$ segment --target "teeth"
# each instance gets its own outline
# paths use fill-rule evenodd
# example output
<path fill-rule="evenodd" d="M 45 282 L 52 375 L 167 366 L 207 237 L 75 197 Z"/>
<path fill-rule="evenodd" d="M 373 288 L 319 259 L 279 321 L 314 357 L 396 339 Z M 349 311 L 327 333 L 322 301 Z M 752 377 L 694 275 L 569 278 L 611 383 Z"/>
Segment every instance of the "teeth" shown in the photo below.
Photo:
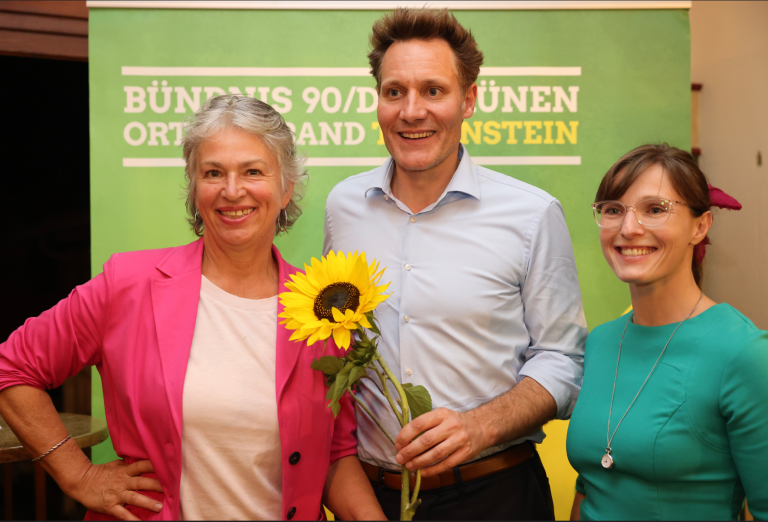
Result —
<path fill-rule="evenodd" d="M 427 131 L 429 132 L 419 133 L 410 134 L 408 133 L 401 133 L 401 136 L 411 139 L 419 138 L 428 137 L 434 134 L 436 132 L 434 131 Z"/>
<path fill-rule="evenodd" d="M 641 247 L 639 248 L 621 248 L 621 254 L 627 256 L 638 256 L 645 255 L 651 253 L 656 250 L 655 248 Z"/>
<path fill-rule="evenodd" d="M 252 207 L 251 209 L 232 211 L 220 211 L 223 216 L 230 218 L 235 218 L 250 214 L 254 209 Z"/>

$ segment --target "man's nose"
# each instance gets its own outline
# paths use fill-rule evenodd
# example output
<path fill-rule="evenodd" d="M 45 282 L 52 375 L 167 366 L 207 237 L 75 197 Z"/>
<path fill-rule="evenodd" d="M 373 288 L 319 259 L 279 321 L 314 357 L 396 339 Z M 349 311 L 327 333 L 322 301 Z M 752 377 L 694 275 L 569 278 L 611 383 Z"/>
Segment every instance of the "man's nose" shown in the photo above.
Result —
<path fill-rule="evenodd" d="M 410 91 L 405 98 L 403 107 L 401 111 L 401 117 L 404 121 L 413 122 L 425 119 L 427 111 L 425 102 L 418 92 Z"/>

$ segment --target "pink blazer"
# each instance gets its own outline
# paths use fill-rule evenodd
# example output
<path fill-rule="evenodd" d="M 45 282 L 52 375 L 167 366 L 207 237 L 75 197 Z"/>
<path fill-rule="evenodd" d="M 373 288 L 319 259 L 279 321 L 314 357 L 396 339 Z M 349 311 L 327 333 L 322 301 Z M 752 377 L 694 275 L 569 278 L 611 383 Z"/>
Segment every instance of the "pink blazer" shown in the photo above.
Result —
<path fill-rule="evenodd" d="M 182 466 L 182 392 L 195 324 L 201 284 L 202 239 L 181 247 L 114 254 L 104 266 L 103 273 L 72 291 L 68 297 L 38 317 L 29 319 L 0 346 L 0 390 L 18 384 L 43 389 L 54 388 L 87 365 L 96 365 L 102 378 L 107 419 L 115 451 L 127 461 L 150 459 L 165 494 L 145 493 L 164 502 L 160 514 L 133 507 L 128 508 L 141 519 L 178 519 L 180 507 L 179 495 Z M 323 519 L 321 497 L 329 465 L 342 457 L 356 454 L 356 423 L 352 404 L 347 396 L 336 420 L 325 404 L 326 392 L 322 374 L 309 368 L 313 359 L 324 354 L 337 354 L 338 350 L 330 341 L 326 350 L 321 341 L 311 345 L 289 341 L 291 332 L 277 325 L 276 382 L 277 404 L 283 466 L 283 497 L 282 512 L 284 519 L 311 520 Z M 286 292 L 285 283 L 296 269 L 284 261 L 275 247 L 272 252 L 279 265 L 279 292 Z M 104 519 L 105 515 L 89 512 L 86 519 Z"/>

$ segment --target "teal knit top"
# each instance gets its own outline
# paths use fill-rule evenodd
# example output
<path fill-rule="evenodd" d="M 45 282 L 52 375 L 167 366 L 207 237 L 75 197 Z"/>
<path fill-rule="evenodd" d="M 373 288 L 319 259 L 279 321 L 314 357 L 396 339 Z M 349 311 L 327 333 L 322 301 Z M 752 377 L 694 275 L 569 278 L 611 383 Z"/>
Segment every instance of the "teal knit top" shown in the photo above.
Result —
<path fill-rule="evenodd" d="M 627 315 L 595 328 L 587 339 L 583 386 L 570 422 L 567 441 L 568 459 L 579 474 L 576 489 L 587 497 L 581 503 L 581 520 L 673 520 L 735 520 L 745 497 L 756 520 L 768 520 L 768 334 L 728 304 L 718 304 L 681 325 L 640 395 L 624 419 L 611 443 L 614 468 L 606 469 L 600 464 L 606 448 L 606 431 L 620 340 Z M 611 434 L 629 406 L 678 323 L 655 327 L 640 326 L 630 322 L 624 336 L 610 427 Z"/>

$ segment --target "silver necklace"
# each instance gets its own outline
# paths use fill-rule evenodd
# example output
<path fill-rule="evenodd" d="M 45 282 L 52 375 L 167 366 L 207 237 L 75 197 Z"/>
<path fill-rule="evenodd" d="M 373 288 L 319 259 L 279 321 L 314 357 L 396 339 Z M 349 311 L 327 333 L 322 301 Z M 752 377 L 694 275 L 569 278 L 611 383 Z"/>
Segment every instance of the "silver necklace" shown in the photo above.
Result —
<path fill-rule="evenodd" d="M 617 364 L 609 413 L 606 438 L 607 440 L 606 454 L 601 458 L 601 463 L 604 468 L 609 469 L 614 466 L 614 460 L 611 454 L 612 450 L 611 445 L 613 439 L 620 425 L 634 404 L 659 362 L 675 334 L 682 324 L 691 316 L 701 303 L 703 298 L 703 290 L 697 303 L 685 318 L 677 326 L 662 350 L 654 365 L 624 414 L 618 423 L 612 435 L 610 433 L 610 426 L 612 410 L 613 405 L 622 345 L 624 336 L 629 323 L 633 319 L 634 311 L 630 315 L 626 323 L 621 337 L 618 355 Z"/>

